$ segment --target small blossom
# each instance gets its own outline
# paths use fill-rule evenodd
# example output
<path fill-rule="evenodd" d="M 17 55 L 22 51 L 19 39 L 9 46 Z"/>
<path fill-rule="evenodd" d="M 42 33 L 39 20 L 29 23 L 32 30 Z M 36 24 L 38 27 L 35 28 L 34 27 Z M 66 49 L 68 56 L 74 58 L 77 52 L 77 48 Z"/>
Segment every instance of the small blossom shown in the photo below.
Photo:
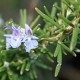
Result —
<path fill-rule="evenodd" d="M 28 36 L 30 36 L 32 32 L 31 28 L 26 24 L 25 25 L 25 34 Z"/>
<path fill-rule="evenodd" d="M 31 51 L 29 50 L 34 49 L 38 47 L 38 43 L 36 39 L 39 39 L 37 37 L 32 35 L 32 31 L 30 27 L 29 26 L 25 24 L 25 35 L 26 35 L 24 43 L 26 51 L 27 52 L 31 53 L 29 52 Z"/>
<path fill-rule="evenodd" d="M 12 27 L 5 28 L 8 29 L 12 30 L 12 34 L 7 34 L 3 35 L 6 37 L 6 49 L 9 49 L 10 47 L 15 48 L 17 48 L 22 44 L 20 43 L 24 43 L 25 48 L 26 52 L 29 52 L 30 54 L 30 50 L 33 49 L 37 48 L 38 46 L 37 38 L 38 39 L 36 36 L 33 36 L 31 28 L 26 24 L 25 25 L 25 29 L 23 28 L 18 27 L 18 28 L 17 30 L 13 24 Z"/>
<path fill-rule="evenodd" d="M 3 35 L 6 37 L 6 49 L 9 49 L 10 47 L 14 48 L 18 48 L 21 44 L 21 40 L 22 38 L 21 37 L 20 28 L 19 26 L 17 30 L 14 25 L 12 25 L 11 30 L 12 30 L 12 34 L 7 34 Z"/>

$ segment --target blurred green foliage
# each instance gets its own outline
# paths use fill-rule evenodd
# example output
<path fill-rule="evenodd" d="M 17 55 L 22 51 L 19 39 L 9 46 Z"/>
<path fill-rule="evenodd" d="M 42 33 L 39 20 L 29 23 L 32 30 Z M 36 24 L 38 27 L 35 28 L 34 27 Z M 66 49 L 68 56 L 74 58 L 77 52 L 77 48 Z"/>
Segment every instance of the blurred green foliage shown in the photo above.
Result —
<path fill-rule="evenodd" d="M 32 22 L 31 27 L 33 31 L 34 35 L 36 35 L 39 39 L 38 38 L 39 46 L 37 49 L 33 50 L 32 49 L 30 53 L 27 53 L 24 49 L 23 45 L 17 49 L 12 49 L 12 48 L 8 50 L 5 49 L 5 38 L 2 36 L 6 33 L 7 33 L 4 29 L 5 27 L 13 25 L 11 24 L 13 23 L 16 27 L 19 26 L 24 27 L 24 26 L 27 22 L 28 18 L 27 20 L 28 14 L 27 16 L 26 10 L 21 10 L 20 13 L 20 23 L 18 24 L 14 23 L 13 20 L 8 21 L 3 25 L 0 28 L 0 80 L 55 80 L 57 79 L 53 77 L 53 74 L 56 78 L 58 76 L 62 63 L 63 55 L 67 56 L 67 53 L 71 53 L 72 55 L 76 57 L 76 53 L 77 49 L 80 49 L 80 47 L 77 45 L 80 45 L 80 22 L 80 1 L 78 0 L 74 0 L 74 3 L 73 0 L 61 0 L 60 2 L 57 0 L 53 4 L 51 12 L 47 9 L 47 5 L 46 5 L 43 7 L 44 11 L 44 13 L 40 10 L 37 8 L 35 8 L 36 12 L 39 14 L 36 19 Z M 40 24 L 37 24 L 37 23 L 40 18 L 40 16 L 42 17 L 44 22 L 43 29 L 40 28 Z M 55 70 L 55 74 L 53 73 Z M 16 2 L 15 6 L 17 4 Z M 49 1 L 48 3 L 50 4 Z M 54 66 L 53 64 L 54 62 Z M 47 4 L 47 1 L 46 2 Z M 57 67 L 54 67 L 55 66 Z"/>

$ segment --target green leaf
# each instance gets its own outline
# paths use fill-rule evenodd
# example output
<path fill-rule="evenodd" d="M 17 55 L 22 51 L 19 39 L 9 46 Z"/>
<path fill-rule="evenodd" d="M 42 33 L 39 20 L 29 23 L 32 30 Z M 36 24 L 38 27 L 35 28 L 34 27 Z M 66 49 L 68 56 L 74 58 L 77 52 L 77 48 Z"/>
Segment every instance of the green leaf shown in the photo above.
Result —
<path fill-rule="evenodd" d="M 30 27 L 33 28 L 40 18 L 40 15 L 38 15 L 36 19 L 31 23 Z"/>
<path fill-rule="evenodd" d="M 46 7 L 45 5 L 44 7 L 45 12 L 49 17 L 50 15 L 50 14 L 47 8 Z"/>
<path fill-rule="evenodd" d="M 63 54 L 66 55 L 67 55 L 66 51 L 62 48 Z"/>
<path fill-rule="evenodd" d="M 64 3 L 65 0 L 61 0 L 61 5 L 62 15 L 65 16 L 66 16 L 67 5 L 65 4 Z"/>
<path fill-rule="evenodd" d="M 49 61 L 53 63 L 55 61 L 48 55 L 46 55 L 46 57 Z"/>
<path fill-rule="evenodd" d="M 73 51 L 69 50 L 71 49 L 69 48 L 61 42 L 59 41 L 58 43 L 68 52 L 72 54 L 72 55 L 76 57 L 76 55 Z"/>
<path fill-rule="evenodd" d="M 60 25 L 54 21 L 53 22 L 52 18 L 49 17 L 42 12 L 37 8 L 34 9 L 37 11 L 38 15 L 39 14 L 45 19 L 51 23 L 52 24 L 59 28 L 60 28 Z"/>
<path fill-rule="evenodd" d="M 53 8 L 54 6 L 57 10 L 61 11 L 61 8 L 56 5 L 53 5 Z"/>
<path fill-rule="evenodd" d="M 57 46 L 54 53 L 54 57 L 58 57 L 57 56 L 59 53 L 61 47 L 60 44 L 57 43 Z"/>
<path fill-rule="evenodd" d="M 76 27 L 73 29 L 73 32 L 70 45 L 70 50 L 72 51 L 75 47 L 76 46 L 78 37 L 79 29 L 80 28 Z"/>
<path fill-rule="evenodd" d="M 52 68 L 45 64 L 41 62 L 37 62 L 35 63 L 38 67 L 42 67 L 40 68 L 51 70 Z"/>
<path fill-rule="evenodd" d="M 34 33 L 39 29 L 41 28 L 39 26 L 41 25 L 39 24 L 36 26 L 35 27 L 33 30 L 33 34 Z"/>
<path fill-rule="evenodd" d="M 27 16 L 26 9 L 22 10 L 21 8 L 20 13 L 20 26 L 24 28 L 26 23 L 27 23 Z"/>
<path fill-rule="evenodd" d="M 57 11 L 57 8 L 55 7 L 54 6 L 58 6 L 57 5 L 56 1 L 53 6 L 51 11 L 51 17 L 53 20 L 55 16 Z"/>
<path fill-rule="evenodd" d="M 31 65 L 32 64 L 28 61 L 26 65 L 26 66 L 25 70 L 28 71 L 29 71 Z"/>
<path fill-rule="evenodd" d="M 62 20 L 68 24 L 72 25 L 72 22 L 65 17 L 60 15 L 58 16 L 62 19 L 64 19 Z"/>
<path fill-rule="evenodd" d="M 61 66 L 61 64 L 57 64 L 55 71 L 55 77 L 57 77 L 59 73 Z"/>
<path fill-rule="evenodd" d="M 34 79 L 34 76 L 31 70 L 29 73 L 30 78 L 33 79 Z"/>
<path fill-rule="evenodd" d="M 26 63 L 25 61 L 22 65 L 20 72 L 21 76 L 23 74 L 25 70 Z"/>
<path fill-rule="evenodd" d="M 67 7 L 73 11 L 73 10 L 69 4 L 67 0 L 65 0 L 67 1 L 63 0 L 63 2 Z"/>
<path fill-rule="evenodd" d="M 32 71 L 34 78 L 37 78 L 38 77 L 36 72 L 34 68 Z"/>
<path fill-rule="evenodd" d="M 49 56 L 52 57 L 54 56 L 52 52 L 48 52 Z"/>
<path fill-rule="evenodd" d="M 62 64 L 62 53 L 61 46 L 58 54 L 57 59 L 58 64 Z"/>

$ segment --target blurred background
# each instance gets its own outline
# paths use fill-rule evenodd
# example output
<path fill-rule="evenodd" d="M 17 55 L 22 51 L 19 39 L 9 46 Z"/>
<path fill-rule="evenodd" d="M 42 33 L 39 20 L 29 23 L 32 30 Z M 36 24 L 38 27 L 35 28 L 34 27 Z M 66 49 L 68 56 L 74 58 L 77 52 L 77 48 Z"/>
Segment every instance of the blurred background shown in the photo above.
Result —
<path fill-rule="evenodd" d="M 13 22 L 19 23 L 19 10 L 22 9 L 27 9 L 28 19 L 28 24 L 30 24 L 37 15 L 36 10 L 35 12 L 35 7 L 37 7 L 41 10 L 43 11 L 43 7 L 44 5 L 49 9 L 47 10 L 51 11 L 53 3 L 56 1 L 54 0 L 0 0 L 0 15 L 3 20 L 2 19 L 2 23 L 5 21 L 12 19 L 11 18 L 15 21 Z M 43 79 L 41 80 L 47 80 L 47 76 L 49 79 L 50 80 L 80 80 L 80 56 L 78 52 L 77 54 L 78 56 L 76 58 L 71 55 L 65 56 L 67 57 L 63 56 L 63 64 L 61 68 L 60 72 L 57 78 L 54 78 L 54 68 L 55 64 L 52 64 L 53 68 L 53 71 L 48 72 L 42 69 L 40 69 L 40 77 L 43 76 Z M 56 0 L 58 1 L 59 4 L 60 2 L 60 0 Z M 43 21 L 42 24 L 41 26 L 43 26 Z M 1 20 L 0 22 L 1 24 Z"/>
<path fill-rule="evenodd" d="M 8 1 L 2 0 L 3 1 L 0 0 L 0 15 L 2 15 L 2 16 L 5 21 L 11 19 L 9 18 L 14 18 L 12 19 L 16 22 L 18 22 L 19 18 L 19 10 L 22 9 L 27 9 L 28 17 L 28 22 L 30 23 L 32 20 L 34 16 L 35 18 L 35 13 L 36 15 L 35 11 L 35 7 L 40 7 L 38 8 L 42 9 L 44 5 L 48 7 L 49 11 L 51 10 L 51 6 L 53 5 L 54 0 L 48 1 L 50 0 L 6 0 Z"/>

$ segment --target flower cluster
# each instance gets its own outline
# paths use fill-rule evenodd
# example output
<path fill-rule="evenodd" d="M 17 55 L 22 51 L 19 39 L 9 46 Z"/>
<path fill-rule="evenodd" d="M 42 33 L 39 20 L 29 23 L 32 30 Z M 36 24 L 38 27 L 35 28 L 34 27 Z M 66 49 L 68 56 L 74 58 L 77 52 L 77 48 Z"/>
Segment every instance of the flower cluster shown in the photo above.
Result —
<path fill-rule="evenodd" d="M 26 24 L 25 25 L 25 29 L 23 28 L 18 27 L 17 29 L 12 23 L 12 27 L 9 28 L 9 27 L 5 29 L 9 29 L 12 30 L 12 34 L 7 34 L 3 35 L 6 37 L 6 49 L 9 49 L 10 47 L 14 48 L 18 48 L 21 44 L 22 43 L 24 43 L 25 48 L 26 52 L 29 52 L 30 54 L 30 50 L 33 49 L 37 48 L 38 46 L 37 38 L 38 39 L 37 37 L 32 35 L 32 31 L 30 27 Z"/>

